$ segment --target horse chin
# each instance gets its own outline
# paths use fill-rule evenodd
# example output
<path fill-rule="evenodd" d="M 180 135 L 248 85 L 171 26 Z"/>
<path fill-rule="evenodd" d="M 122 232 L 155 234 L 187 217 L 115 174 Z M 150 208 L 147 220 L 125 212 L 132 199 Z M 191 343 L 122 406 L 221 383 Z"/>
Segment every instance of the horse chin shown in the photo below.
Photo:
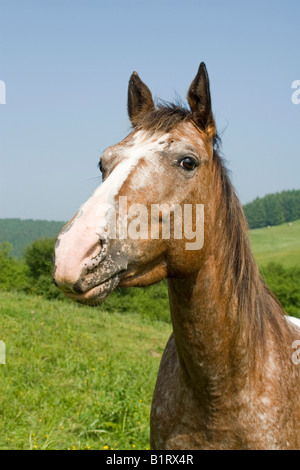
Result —
<path fill-rule="evenodd" d="M 72 293 L 65 293 L 66 296 L 75 301 L 82 304 L 90 306 L 97 306 L 103 303 L 104 301 L 110 294 L 119 284 L 121 275 L 117 274 L 112 277 L 98 285 L 95 286 L 88 290 L 83 293 L 78 294 Z"/>
<path fill-rule="evenodd" d="M 157 264 L 150 264 L 150 266 L 145 266 L 137 270 L 129 270 L 122 275 L 119 286 L 122 287 L 146 287 L 156 283 L 162 280 L 167 277 L 167 269 L 166 264 L 164 261 Z"/>

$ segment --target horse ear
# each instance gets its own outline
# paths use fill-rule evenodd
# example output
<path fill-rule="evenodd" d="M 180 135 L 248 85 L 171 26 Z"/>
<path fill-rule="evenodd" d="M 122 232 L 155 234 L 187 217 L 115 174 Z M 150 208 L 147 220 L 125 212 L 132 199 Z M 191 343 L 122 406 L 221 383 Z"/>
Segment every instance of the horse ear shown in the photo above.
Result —
<path fill-rule="evenodd" d="M 216 134 L 215 124 L 212 112 L 211 103 L 211 99 L 209 83 L 209 79 L 206 67 L 204 63 L 202 62 L 199 67 L 198 72 L 196 76 L 190 86 L 187 97 L 192 113 L 193 119 L 197 125 L 205 130 L 212 136 Z"/>
<path fill-rule="evenodd" d="M 128 89 L 128 111 L 129 117 L 133 125 L 136 126 L 140 118 L 147 112 L 153 110 L 155 108 L 151 93 L 149 89 L 142 81 L 137 73 L 138 72 L 133 72 L 130 78 Z"/>

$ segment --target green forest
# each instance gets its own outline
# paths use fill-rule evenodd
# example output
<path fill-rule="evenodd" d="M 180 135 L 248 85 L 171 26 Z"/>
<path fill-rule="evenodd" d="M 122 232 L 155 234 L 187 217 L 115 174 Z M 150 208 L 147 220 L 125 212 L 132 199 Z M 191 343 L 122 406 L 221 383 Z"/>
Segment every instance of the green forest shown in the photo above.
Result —
<path fill-rule="evenodd" d="M 279 193 L 269 194 L 261 198 L 257 198 L 252 202 L 245 205 L 244 208 L 245 213 L 250 229 L 260 228 L 262 227 L 279 225 L 285 222 L 291 222 L 300 218 L 300 190 L 291 190 L 287 191 L 283 191 Z"/>

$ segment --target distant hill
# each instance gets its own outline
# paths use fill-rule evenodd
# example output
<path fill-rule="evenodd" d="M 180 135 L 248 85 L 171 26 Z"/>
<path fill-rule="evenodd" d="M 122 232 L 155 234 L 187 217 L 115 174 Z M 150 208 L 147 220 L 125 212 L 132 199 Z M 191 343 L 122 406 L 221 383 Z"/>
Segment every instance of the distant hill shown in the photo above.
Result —
<path fill-rule="evenodd" d="M 300 220 L 295 221 L 276 226 L 272 226 L 253 230 L 250 231 L 250 236 L 253 253 L 260 267 L 264 266 L 271 262 L 282 264 L 284 267 L 289 268 L 293 266 L 297 266 L 300 267 Z"/>
<path fill-rule="evenodd" d="M 291 222 L 300 218 L 300 190 L 288 190 L 277 193 L 267 195 L 261 198 L 257 198 L 252 202 L 244 205 L 245 214 L 250 228 L 253 229 L 270 226 L 279 225 L 285 222 Z"/>
<path fill-rule="evenodd" d="M 0 219 L 0 242 L 8 241 L 13 247 L 11 254 L 16 257 L 21 258 L 23 255 L 25 247 L 32 243 L 36 239 L 41 237 L 46 238 L 56 237 L 63 226 L 65 222 L 38 220 L 23 220 L 15 218 L 13 219 Z"/>

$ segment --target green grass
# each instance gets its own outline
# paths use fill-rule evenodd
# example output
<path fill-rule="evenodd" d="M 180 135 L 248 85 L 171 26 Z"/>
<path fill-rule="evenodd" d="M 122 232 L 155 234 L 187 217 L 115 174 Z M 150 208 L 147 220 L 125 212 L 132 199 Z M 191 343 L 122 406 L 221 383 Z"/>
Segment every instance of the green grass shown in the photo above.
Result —
<path fill-rule="evenodd" d="M 169 324 L 146 319 L 134 314 L 108 314 L 100 310 L 81 306 L 71 302 L 51 301 L 32 296 L 9 293 L 0 293 L 0 312 L 1 316 L 0 337 L 6 344 L 6 365 L 0 365 L 0 449 L 149 449 L 149 420 L 150 406 L 160 359 L 171 329 Z"/>
<path fill-rule="evenodd" d="M 272 226 L 269 228 L 263 228 L 250 231 L 251 244 L 253 252 L 257 261 L 260 266 L 264 266 L 270 262 L 280 263 L 285 267 L 300 266 L 300 219 L 291 223 L 291 225 L 286 223 L 278 226 Z"/>

